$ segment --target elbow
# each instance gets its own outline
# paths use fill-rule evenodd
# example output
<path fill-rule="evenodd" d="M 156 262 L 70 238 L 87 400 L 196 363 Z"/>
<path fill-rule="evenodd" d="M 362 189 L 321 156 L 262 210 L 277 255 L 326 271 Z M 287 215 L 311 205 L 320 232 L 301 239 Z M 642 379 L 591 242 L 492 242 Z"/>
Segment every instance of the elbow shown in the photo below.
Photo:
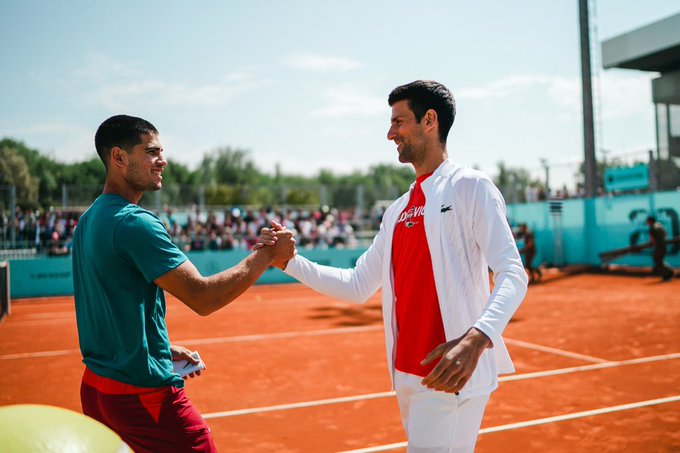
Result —
<path fill-rule="evenodd" d="M 527 274 L 523 267 L 519 266 L 510 266 L 504 270 L 496 272 L 494 272 L 494 284 L 499 287 L 509 285 L 521 300 L 525 295 L 528 289 L 529 279 Z"/>
<path fill-rule="evenodd" d="M 509 267 L 507 274 L 515 282 L 517 289 L 526 292 L 528 288 L 529 280 L 528 275 L 520 261 L 520 262 Z"/>
<path fill-rule="evenodd" d="M 515 272 L 513 272 L 513 276 L 512 280 L 516 291 L 520 301 L 524 299 L 528 290 L 529 280 L 527 273 L 522 269 Z"/>
<path fill-rule="evenodd" d="M 377 292 L 378 288 L 371 285 L 366 282 L 366 279 L 355 279 L 353 286 L 353 291 L 351 299 L 352 302 L 358 304 L 363 304 L 367 303 L 376 292 Z"/>
<path fill-rule="evenodd" d="M 211 314 L 216 310 L 213 310 L 207 307 L 201 306 L 200 307 L 192 308 L 195 313 L 202 317 L 206 317 Z"/>
<path fill-rule="evenodd" d="M 206 317 L 212 314 L 220 309 L 224 304 L 217 303 L 215 297 L 202 297 L 198 302 L 195 307 L 191 307 L 198 315 L 202 317 Z"/>
<path fill-rule="evenodd" d="M 361 295 L 356 297 L 348 298 L 347 301 L 354 304 L 361 305 L 365 304 L 369 299 L 370 298 L 363 295 Z"/>
<path fill-rule="evenodd" d="M 196 298 L 194 303 L 191 307 L 193 311 L 202 317 L 208 316 L 228 305 L 236 299 L 237 294 L 221 295 L 208 292 L 205 294 Z"/>
<path fill-rule="evenodd" d="M 350 294 L 344 294 L 337 297 L 347 302 L 358 305 L 362 305 L 366 303 L 370 298 L 372 294 L 366 294 L 360 291 L 356 291 Z"/>
<path fill-rule="evenodd" d="M 209 295 L 203 288 L 195 288 L 191 293 L 186 295 L 181 301 L 195 313 L 202 317 L 205 317 L 215 312 L 218 308 L 214 303 L 214 298 Z"/>
<path fill-rule="evenodd" d="M 527 274 L 524 270 L 525 269 L 520 269 L 517 274 L 519 278 L 521 283 L 522 289 L 526 294 L 526 290 L 527 292 L 529 282 L 529 278 Z"/>
<path fill-rule="evenodd" d="M 353 296 L 352 301 L 353 303 L 362 305 L 368 302 L 375 293 L 375 291 L 365 291 L 358 294 L 354 297 Z"/>
<path fill-rule="evenodd" d="M 358 297 L 355 301 L 358 304 L 366 304 L 372 297 L 376 292 L 377 291 L 373 291 L 367 290 Z"/>
<path fill-rule="evenodd" d="M 182 301 L 186 306 L 190 308 L 193 312 L 202 317 L 208 316 L 215 311 L 211 310 L 209 306 L 201 301 L 198 297 L 189 297 L 187 298 L 183 298 Z"/>

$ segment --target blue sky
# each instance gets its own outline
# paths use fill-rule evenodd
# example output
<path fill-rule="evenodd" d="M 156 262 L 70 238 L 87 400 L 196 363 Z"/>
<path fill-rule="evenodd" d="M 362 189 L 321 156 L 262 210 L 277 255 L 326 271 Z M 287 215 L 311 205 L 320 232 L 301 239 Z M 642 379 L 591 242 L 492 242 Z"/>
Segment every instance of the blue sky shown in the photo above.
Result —
<path fill-rule="evenodd" d="M 157 126 L 168 157 L 195 168 L 204 154 L 224 145 L 244 149 L 262 170 L 271 172 L 278 163 L 284 172 L 311 175 L 323 168 L 345 173 L 380 163 L 397 163 L 396 146 L 386 140 L 390 111 L 385 98 L 394 86 L 420 78 L 437 80 L 448 86 L 457 98 L 458 112 L 448 143 L 450 157 L 494 175 L 500 160 L 513 167 L 527 167 L 540 176 L 540 157 L 555 165 L 554 178 L 569 184 L 574 165 L 561 165 L 582 158 L 582 140 L 577 0 L 530 0 L 474 2 L 459 0 L 432 0 L 425 5 L 403 0 L 287 1 L 119 1 L 113 2 L 72 1 L 0 0 L 0 59 L 0 137 L 10 136 L 67 163 L 95 156 L 92 137 L 98 125 L 110 115 L 125 113 L 145 117 Z M 620 70 L 598 71 L 598 146 L 612 154 L 636 155 L 655 146 L 650 81 L 654 74 Z M 600 0 L 592 3 L 592 21 L 600 41 L 680 12 L 678 0 Z"/>

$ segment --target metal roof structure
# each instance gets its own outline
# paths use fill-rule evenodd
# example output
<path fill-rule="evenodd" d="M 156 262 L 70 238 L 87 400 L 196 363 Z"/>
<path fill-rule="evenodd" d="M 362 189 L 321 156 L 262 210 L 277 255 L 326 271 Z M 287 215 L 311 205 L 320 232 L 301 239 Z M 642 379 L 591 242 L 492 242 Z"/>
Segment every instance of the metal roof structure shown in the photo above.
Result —
<path fill-rule="evenodd" d="M 619 68 L 658 72 L 664 73 L 680 69 L 680 13 L 615 37 L 602 41 L 602 61 L 604 69 Z"/>

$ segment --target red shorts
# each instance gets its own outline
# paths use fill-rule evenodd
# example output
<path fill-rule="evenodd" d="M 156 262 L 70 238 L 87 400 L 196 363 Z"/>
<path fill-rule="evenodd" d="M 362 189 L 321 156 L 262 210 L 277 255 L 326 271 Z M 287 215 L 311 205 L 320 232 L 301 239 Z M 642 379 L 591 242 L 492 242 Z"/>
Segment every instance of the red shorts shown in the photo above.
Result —
<path fill-rule="evenodd" d="M 86 368 L 81 385 L 81 401 L 83 413 L 103 423 L 119 435 L 136 453 L 178 452 L 200 452 L 213 453 L 217 451 L 209 428 L 199 413 L 186 396 L 184 390 L 170 386 L 159 388 L 144 388 L 130 385 L 96 375 Z"/>

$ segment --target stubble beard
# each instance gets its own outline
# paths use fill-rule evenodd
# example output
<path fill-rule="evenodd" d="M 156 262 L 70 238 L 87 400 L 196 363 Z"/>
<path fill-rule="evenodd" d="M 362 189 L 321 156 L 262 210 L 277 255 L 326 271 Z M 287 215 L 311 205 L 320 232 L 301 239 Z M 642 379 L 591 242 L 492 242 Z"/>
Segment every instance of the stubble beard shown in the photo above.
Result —
<path fill-rule="evenodd" d="M 160 190 L 162 187 L 162 182 L 156 182 L 147 180 L 148 175 L 147 175 L 145 170 L 136 165 L 130 164 L 129 171 L 126 180 L 135 191 L 140 192 L 145 192 L 150 191 L 154 192 Z"/>
<path fill-rule="evenodd" d="M 403 143 L 403 149 L 399 154 L 398 158 L 401 163 L 408 164 L 414 164 L 423 159 L 424 155 L 424 147 L 418 145 Z"/>

